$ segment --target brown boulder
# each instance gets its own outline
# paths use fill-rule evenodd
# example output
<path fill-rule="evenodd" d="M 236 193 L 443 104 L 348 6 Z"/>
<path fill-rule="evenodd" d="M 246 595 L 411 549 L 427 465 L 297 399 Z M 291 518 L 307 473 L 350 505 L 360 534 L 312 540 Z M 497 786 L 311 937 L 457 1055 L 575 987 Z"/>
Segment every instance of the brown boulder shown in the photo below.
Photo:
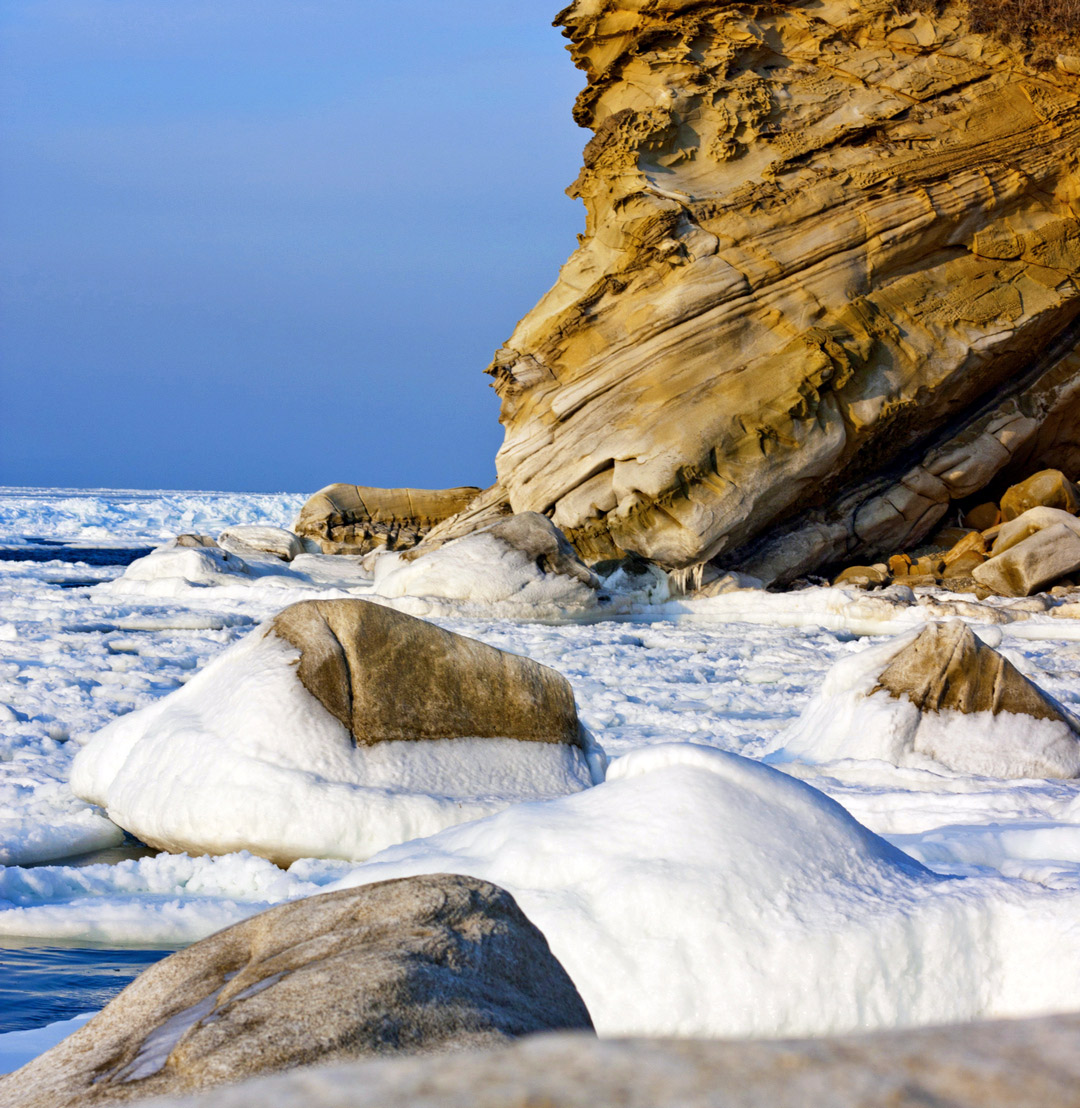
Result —
<path fill-rule="evenodd" d="M 363 554 L 377 548 L 404 549 L 414 546 L 432 528 L 463 510 L 482 491 L 474 486 L 439 490 L 378 488 L 334 483 L 313 495 L 303 506 L 295 528 L 297 534 L 317 541 L 326 553 Z"/>
<path fill-rule="evenodd" d="M 209 937 L 153 965 L 73 1035 L 0 1082 L 0 1102 L 7 1108 L 65 1108 L 130 1102 L 153 1096 L 184 1093 L 281 1070 L 386 1055 L 463 1051 L 500 1044 L 537 1031 L 591 1029 L 591 1020 L 578 992 L 540 933 L 505 890 L 471 877 L 437 874 L 389 881 L 316 896 L 279 906 Z"/>
<path fill-rule="evenodd" d="M 977 530 L 983 531 L 997 524 L 1001 518 L 1001 513 L 998 505 L 992 502 L 986 502 L 976 506 L 965 513 L 963 520 L 964 524 Z"/>
<path fill-rule="evenodd" d="M 1075 515 L 1080 511 L 1080 489 L 1059 470 L 1047 469 L 1033 475 L 1022 482 L 1009 488 L 1000 500 L 1002 520 L 1007 522 L 1016 518 L 1032 508 L 1041 506 L 1060 509 Z"/>
<path fill-rule="evenodd" d="M 833 579 L 834 586 L 851 585 L 859 587 L 866 587 L 887 584 L 889 580 L 889 574 L 887 569 L 879 565 L 873 566 L 849 566 Z"/>
<path fill-rule="evenodd" d="M 972 575 L 978 583 L 1003 596 L 1022 597 L 1031 595 L 1080 569 L 1080 534 L 1065 524 L 1060 523 L 1040 530 L 991 558 L 972 570 Z"/>
<path fill-rule="evenodd" d="M 580 744 L 580 728 L 571 686 L 559 673 L 524 657 L 506 652 L 381 605 L 357 599 L 307 600 L 290 606 L 274 617 L 271 630 L 301 652 L 297 673 L 305 688 L 350 731 L 357 744 L 368 745 L 384 741 L 437 739 L 459 737 L 500 737 L 539 742 Z"/>

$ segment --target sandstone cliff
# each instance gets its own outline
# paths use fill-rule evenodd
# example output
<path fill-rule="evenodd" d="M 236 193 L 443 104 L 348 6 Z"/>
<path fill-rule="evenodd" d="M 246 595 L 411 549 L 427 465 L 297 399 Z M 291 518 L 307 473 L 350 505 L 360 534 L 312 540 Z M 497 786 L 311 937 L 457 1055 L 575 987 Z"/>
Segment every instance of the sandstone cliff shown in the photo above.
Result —
<path fill-rule="evenodd" d="M 964 8 L 902 13 L 888 0 L 760 5 L 699 0 L 578 0 L 557 16 L 588 79 L 574 117 L 594 132 L 572 192 L 587 206 L 586 231 L 553 288 L 520 323 L 492 364 L 506 432 L 496 469 L 513 509 L 547 512 L 588 560 L 632 550 L 669 567 L 711 560 L 780 582 L 823 565 L 910 547 L 935 526 L 954 502 L 1045 465 L 1080 473 L 1080 57 L 1037 58 L 1022 47 L 973 32 Z"/>

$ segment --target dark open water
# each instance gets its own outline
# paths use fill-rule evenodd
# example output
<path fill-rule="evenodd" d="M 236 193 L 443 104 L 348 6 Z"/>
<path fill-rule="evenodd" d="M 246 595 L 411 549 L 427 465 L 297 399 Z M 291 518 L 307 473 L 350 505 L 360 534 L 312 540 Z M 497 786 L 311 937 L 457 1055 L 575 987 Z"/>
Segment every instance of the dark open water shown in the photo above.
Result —
<path fill-rule="evenodd" d="M 0 1032 L 28 1029 L 72 1018 L 78 1014 L 100 1009 L 145 968 L 171 953 L 170 949 L 123 949 L 28 945 L 0 947 Z"/>

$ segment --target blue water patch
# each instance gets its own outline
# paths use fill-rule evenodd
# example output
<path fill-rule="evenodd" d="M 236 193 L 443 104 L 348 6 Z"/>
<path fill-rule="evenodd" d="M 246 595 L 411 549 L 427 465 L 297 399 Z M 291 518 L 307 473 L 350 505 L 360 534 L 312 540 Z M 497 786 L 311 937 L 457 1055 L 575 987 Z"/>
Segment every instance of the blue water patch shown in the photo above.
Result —
<path fill-rule="evenodd" d="M 126 566 L 138 558 L 148 555 L 154 548 L 150 546 L 122 546 L 96 547 L 83 544 L 70 544 L 48 539 L 27 538 L 23 544 L 0 546 L 0 561 L 57 562 L 100 567 Z M 96 578 L 89 583 L 98 583 Z"/>
<path fill-rule="evenodd" d="M 102 1008 L 144 969 L 172 952 L 171 948 L 140 949 L 43 946 L 0 947 L 0 1032 L 29 1029 L 64 1020 Z"/>

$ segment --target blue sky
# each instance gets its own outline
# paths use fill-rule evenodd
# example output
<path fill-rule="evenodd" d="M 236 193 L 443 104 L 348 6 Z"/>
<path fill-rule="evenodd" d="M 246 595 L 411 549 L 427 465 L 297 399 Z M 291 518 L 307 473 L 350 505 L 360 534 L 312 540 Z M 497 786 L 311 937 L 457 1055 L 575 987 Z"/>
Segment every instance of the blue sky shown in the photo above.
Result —
<path fill-rule="evenodd" d="M 582 82 L 550 22 L 559 4 L 545 0 L 317 0 L 6 0 L 0 11 L 0 367 L 0 484 L 307 491 L 333 481 L 430 487 L 490 482 L 500 437 L 497 401 L 482 370 L 515 323 L 551 285 L 584 223 L 583 208 L 562 193 L 576 174 L 587 133 L 573 125 L 570 108 Z"/>

